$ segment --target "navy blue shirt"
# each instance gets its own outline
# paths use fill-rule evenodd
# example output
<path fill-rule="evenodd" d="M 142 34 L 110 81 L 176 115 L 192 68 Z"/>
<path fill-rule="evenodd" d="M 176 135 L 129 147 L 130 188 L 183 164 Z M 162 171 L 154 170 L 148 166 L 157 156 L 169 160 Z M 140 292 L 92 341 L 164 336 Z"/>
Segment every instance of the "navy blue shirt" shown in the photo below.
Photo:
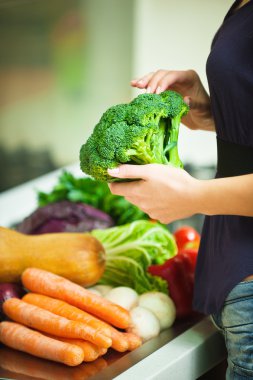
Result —
<path fill-rule="evenodd" d="M 253 0 L 238 9 L 235 9 L 240 1 L 234 2 L 213 40 L 210 54 L 207 60 L 206 70 L 212 109 L 218 138 L 228 143 L 237 144 L 253 149 Z M 195 280 L 194 309 L 206 314 L 215 313 L 221 310 L 225 299 L 234 286 L 249 275 L 253 274 L 253 217 L 249 217 L 229 215 L 206 216 L 203 227 Z M 235 161 L 241 157 L 234 157 Z M 220 177 L 219 172 L 216 177 Z"/>

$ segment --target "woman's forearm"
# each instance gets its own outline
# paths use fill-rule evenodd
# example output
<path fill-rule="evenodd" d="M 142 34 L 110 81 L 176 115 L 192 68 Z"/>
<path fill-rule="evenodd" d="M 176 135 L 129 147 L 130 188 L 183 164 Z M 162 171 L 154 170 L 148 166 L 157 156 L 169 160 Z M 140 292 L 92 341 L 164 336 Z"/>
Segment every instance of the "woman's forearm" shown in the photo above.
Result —
<path fill-rule="evenodd" d="M 198 187 L 197 195 L 198 213 L 209 215 L 237 215 L 253 217 L 253 174 L 248 174 L 248 175 L 200 181 Z"/>

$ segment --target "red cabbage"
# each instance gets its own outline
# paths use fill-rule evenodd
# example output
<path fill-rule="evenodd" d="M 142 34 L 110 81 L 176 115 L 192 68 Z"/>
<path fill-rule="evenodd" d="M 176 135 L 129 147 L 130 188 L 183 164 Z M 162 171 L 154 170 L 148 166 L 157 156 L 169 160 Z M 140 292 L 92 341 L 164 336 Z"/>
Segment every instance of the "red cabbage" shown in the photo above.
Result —
<path fill-rule="evenodd" d="M 114 222 L 110 216 L 104 212 L 84 203 L 77 203 L 69 201 L 61 201 L 49 204 L 43 207 L 40 207 L 22 221 L 16 228 L 20 232 L 27 234 L 38 234 L 58 232 L 86 232 L 95 229 L 104 229 L 113 226 Z"/>

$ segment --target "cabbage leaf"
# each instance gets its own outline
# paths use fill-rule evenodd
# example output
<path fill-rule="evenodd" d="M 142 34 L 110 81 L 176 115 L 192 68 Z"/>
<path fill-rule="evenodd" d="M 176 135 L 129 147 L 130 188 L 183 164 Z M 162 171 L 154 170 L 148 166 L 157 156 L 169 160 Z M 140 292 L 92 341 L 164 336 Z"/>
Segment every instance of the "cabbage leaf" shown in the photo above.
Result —
<path fill-rule="evenodd" d="M 150 265 L 157 264 L 162 264 L 168 259 L 176 255 L 177 251 L 176 243 L 174 238 L 167 228 L 159 223 L 144 220 L 140 220 L 120 226 L 104 229 L 96 229 L 90 233 L 99 240 L 105 248 L 106 254 L 106 262 L 105 271 L 99 283 L 114 286 L 127 286 L 136 290 L 138 294 L 154 290 L 168 293 L 167 282 L 157 276 L 153 276 L 147 273 L 147 269 Z"/>

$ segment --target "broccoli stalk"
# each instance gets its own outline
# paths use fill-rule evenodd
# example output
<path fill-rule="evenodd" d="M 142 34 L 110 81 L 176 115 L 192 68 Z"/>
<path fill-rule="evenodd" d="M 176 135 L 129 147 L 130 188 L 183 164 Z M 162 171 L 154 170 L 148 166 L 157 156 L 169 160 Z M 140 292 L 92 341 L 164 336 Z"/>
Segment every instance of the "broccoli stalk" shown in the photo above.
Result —
<path fill-rule="evenodd" d="M 177 167 L 183 167 L 182 163 L 179 157 L 177 146 L 180 122 L 182 117 L 187 114 L 189 107 L 185 104 L 181 95 L 174 91 L 169 90 L 159 94 L 141 94 L 127 104 L 119 104 L 108 109 L 103 115 L 85 144 L 81 146 L 80 155 L 80 162 L 81 170 L 87 174 L 98 180 L 109 182 L 119 180 L 110 176 L 107 172 L 107 168 L 112 168 L 124 163 L 141 165 L 153 163 L 168 164 Z"/>
<path fill-rule="evenodd" d="M 183 168 L 183 165 L 179 157 L 178 148 L 178 140 L 179 130 L 181 119 L 185 112 L 184 108 L 181 113 L 173 118 L 171 120 L 170 138 L 169 142 L 165 148 L 165 155 L 168 151 L 169 153 L 169 162 L 167 162 L 173 165 L 173 166 Z"/>
<path fill-rule="evenodd" d="M 155 135 L 153 129 L 147 129 L 147 133 L 142 140 L 138 139 L 134 141 L 132 146 L 127 152 L 129 159 L 135 163 L 139 164 L 143 164 L 156 163 L 158 162 L 166 164 L 168 162 L 164 153 L 164 147 L 163 149 L 164 144 L 165 128 L 166 126 L 165 121 L 161 121 L 159 125 L 159 129 Z"/>

